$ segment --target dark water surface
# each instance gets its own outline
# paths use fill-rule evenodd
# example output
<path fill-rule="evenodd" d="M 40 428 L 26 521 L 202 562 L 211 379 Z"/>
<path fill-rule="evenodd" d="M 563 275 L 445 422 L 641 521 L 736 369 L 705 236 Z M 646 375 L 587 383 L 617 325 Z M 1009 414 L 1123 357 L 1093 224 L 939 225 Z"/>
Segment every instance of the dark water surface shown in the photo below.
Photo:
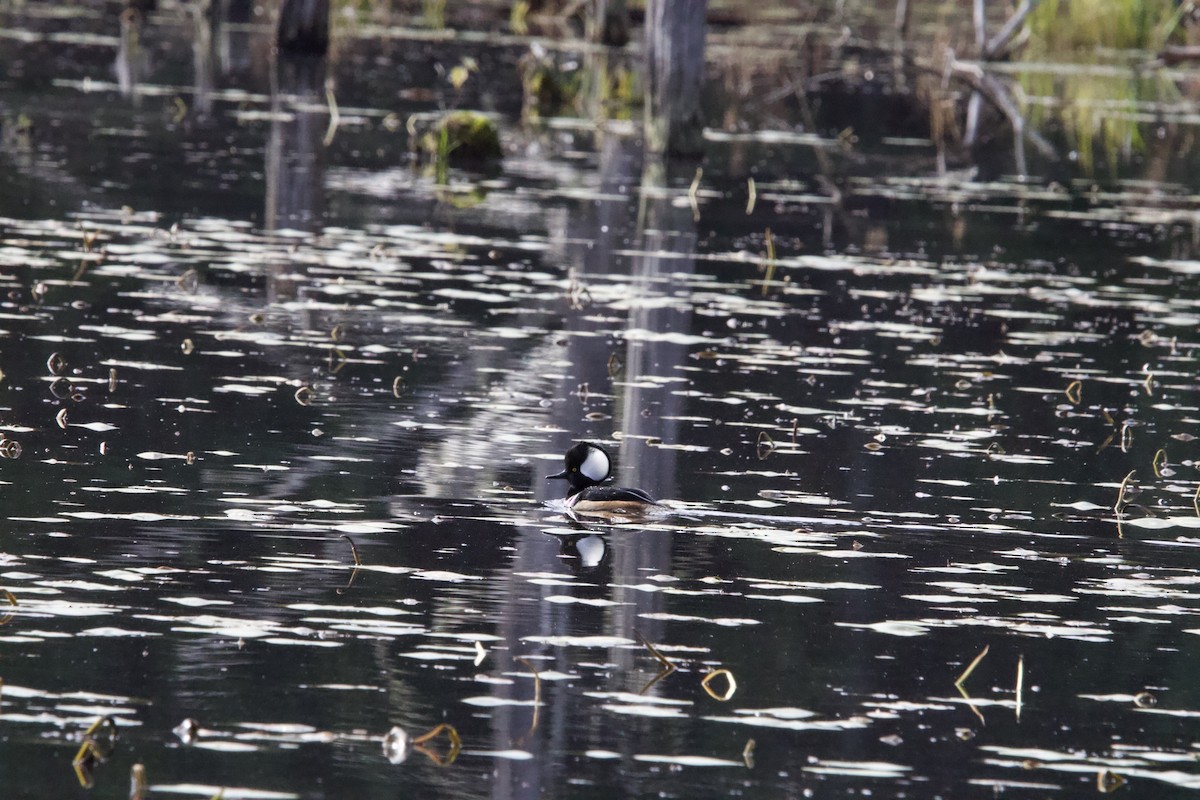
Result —
<path fill-rule="evenodd" d="M 0 452 L 0 585 L 12 595 L 0 634 L 0 763 L 7 797 L 82 793 L 72 763 L 87 727 L 110 715 L 120 736 L 93 773 L 92 797 L 127 797 L 131 765 L 144 764 L 154 796 L 295 797 L 994 797 L 1089 796 L 1123 778 L 1140 797 L 1190 796 L 1200 785 L 1197 473 L 1199 305 L 1194 160 L 1181 145 L 1196 123 L 1160 108 L 1144 149 L 1097 179 L 1046 160 L 1018 181 L 1004 139 L 969 163 L 941 164 L 927 124 L 903 99 L 861 80 L 811 94 L 814 136 L 792 97 L 738 98 L 730 72 L 713 67 L 713 121 L 703 168 L 644 159 L 633 122 L 567 117 L 524 120 L 516 67 L 530 43 L 355 27 L 329 64 L 272 66 L 261 28 L 236 24 L 198 41 L 186 12 L 167 3 L 128 46 L 111 3 L 66 13 L 55 3 L 6 5 L 0 49 Z M 564 516 L 552 474 L 576 439 L 605 442 L 617 457 L 618 478 L 667 500 L 663 512 L 618 524 Z M 454 106 L 497 113 L 507 154 L 497 175 L 451 171 L 447 187 L 413 153 L 408 118 Z M 460 90 L 444 76 L 467 56 L 478 66 Z M 330 77 L 341 121 L 330 131 L 325 77 Z M 954 681 L 987 648 L 960 691 Z M 664 671 L 644 640 L 679 668 Z"/>

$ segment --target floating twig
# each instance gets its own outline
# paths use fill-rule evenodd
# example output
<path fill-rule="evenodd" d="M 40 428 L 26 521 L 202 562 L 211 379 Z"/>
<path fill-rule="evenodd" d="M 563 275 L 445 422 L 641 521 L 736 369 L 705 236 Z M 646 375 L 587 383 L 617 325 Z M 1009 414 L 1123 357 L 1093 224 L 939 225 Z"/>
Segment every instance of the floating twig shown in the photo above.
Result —
<path fill-rule="evenodd" d="M 1126 783 L 1126 779 L 1122 776 L 1108 769 L 1102 769 L 1097 774 L 1097 790 L 1101 793 L 1106 794 L 1114 792 Z"/>
<path fill-rule="evenodd" d="M 1120 485 L 1117 500 L 1113 508 L 1116 519 L 1118 534 L 1118 538 L 1123 538 L 1122 517 L 1123 507 L 1125 500 L 1125 496 L 1131 479 L 1137 470 L 1131 470 L 1122 481 Z"/>
<path fill-rule="evenodd" d="M 326 133 L 323 139 L 323 145 L 327 148 L 331 145 L 335 137 L 340 121 L 340 116 L 338 107 L 334 93 L 331 85 L 327 84 L 325 88 L 326 99 L 329 111 L 329 120 Z"/>
<path fill-rule="evenodd" d="M 639 631 L 635 630 L 635 635 L 644 646 L 648 649 L 652 656 L 664 666 L 672 671 L 678 669 L 677 665 L 661 652 Z"/>
<path fill-rule="evenodd" d="M 199 283 L 199 273 L 194 269 L 188 269 L 176 279 L 176 286 L 183 291 L 190 293 L 194 293 L 198 289 Z"/>
<path fill-rule="evenodd" d="M 343 534 L 341 538 L 345 539 L 350 545 L 354 562 L 356 567 L 361 567 L 362 561 L 356 546 L 352 539 L 348 536 Z"/>
<path fill-rule="evenodd" d="M 117 736 L 117 729 L 113 718 L 109 716 L 104 716 L 98 718 L 84 733 L 81 746 L 72 762 L 73 767 L 82 788 L 91 789 L 94 785 L 93 771 L 96 765 L 103 762 L 112 752 Z M 110 730 L 109 741 L 105 748 L 101 748 L 95 734 L 107 722 Z"/>
<path fill-rule="evenodd" d="M 760 431 L 756 443 L 756 453 L 758 460 L 764 460 L 776 450 L 776 445 L 773 439 L 766 431 Z"/>
<path fill-rule="evenodd" d="M 17 599 L 13 593 L 6 589 L 0 590 L 3 596 L 10 606 L 17 607 L 18 603 Z M 16 616 L 11 612 L 6 614 L 2 617 L 0 617 L 0 626 L 6 625 Z"/>
<path fill-rule="evenodd" d="M 333 374 L 338 374 L 348 361 L 346 354 L 337 347 L 331 347 L 328 360 L 328 369 Z"/>
<path fill-rule="evenodd" d="M 610 378 L 615 378 L 620 374 L 623 368 L 623 364 L 617 353 L 611 353 L 607 362 L 607 370 Z"/>
<path fill-rule="evenodd" d="M 1074 380 L 1066 387 L 1065 392 L 1067 398 L 1072 404 L 1077 405 L 1080 403 L 1081 399 L 1082 381 L 1078 380 Z"/>
<path fill-rule="evenodd" d="M 723 702 L 727 701 L 732 698 L 737 689 L 737 684 L 732 673 L 727 669 L 723 668 L 711 671 L 701 680 L 701 687 L 714 699 Z M 710 686 L 711 682 L 718 677 L 724 677 L 727 682 L 726 691 L 722 694 L 718 695 Z"/>
<path fill-rule="evenodd" d="M 983 649 L 967 667 L 955 682 L 954 685 L 966 701 L 969 708 L 980 721 L 980 723 L 986 725 L 986 721 L 980 709 L 974 704 L 973 699 L 966 690 L 964 684 L 966 680 L 990 650 L 990 644 Z"/>
<path fill-rule="evenodd" d="M 448 766 L 454 762 L 461 751 L 462 745 L 461 738 L 454 726 L 448 723 L 441 723 L 425 734 L 412 740 L 412 748 L 421 752 L 439 766 Z M 427 742 L 431 741 L 443 732 L 447 734 L 450 745 L 446 755 L 442 756 L 432 749 L 422 746 Z"/>
<path fill-rule="evenodd" d="M 750 215 L 753 213 L 756 203 L 756 184 L 753 177 L 749 177 L 747 180 L 748 192 L 748 198 L 746 208 L 746 215 Z"/>
<path fill-rule="evenodd" d="M 515 660 L 528 668 L 534 676 L 534 688 L 533 713 L 529 730 L 522 739 L 523 741 L 533 734 L 538 726 L 541 702 L 541 680 L 540 675 L 532 663 L 523 657 L 517 657 Z"/>
<path fill-rule="evenodd" d="M 954 683 L 955 687 L 961 691 L 966 680 L 978 665 L 988 653 L 991 645 L 987 645 L 972 661 Z"/>
<path fill-rule="evenodd" d="M 698 193 L 701 179 L 704 171 L 701 167 L 697 167 L 696 173 L 688 191 L 687 195 L 692 212 L 694 221 L 699 221 L 700 217 L 700 213 L 698 203 Z"/>
<path fill-rule="evenodd" d="M 1163 476 L 1160 465 L 1160 456 L 1161 458 L 1162 466 L 1165 468 L 1167 461 L 1165 448 L 1161 448 L 1155 452 L 1152 462 L 1152 467 L 1156 478 L 1162 478 Z"/>
<path fill-rule="evenodd" d="M 1119 487 L 1118 497 L 1113 508 L 1115 514 L 1120 515 L 1124 502 L 1129 483 L 1132 478 L 1136 473 L 1136 469 L 1130 471 L 1123 479 Z"/>
<path fill-rule="evenodd" d="M 678 669 L 677 665 L 662 653 L 639 631 L 635 630 L 635 635 L 644 646 L 649 650 L 652 655 L 663 667 L 639 692 L 639 694 L 644 694 L 652 687 Z"/>
<path fill-rule="evenodd" d="M 354 562 L 354 567 L 346 586 L 337 589 L 337 594 L 342 595 L 350 589 L 362 565 L 362 561 L 356 546 L 352 539 L 348 536 L 343 534 L 341 538 L 345 539 L 350 545 Z"/>
<path fill-rule="evenodd" d="M 766 272 L 762 288 L 762 295 L 766 296 L 768 292 L 770 283 L 773 279 L 776 268 L 776 258 L 774 240 L 770 228 L 766 228 L 765 233 L 766 259 Z"/>

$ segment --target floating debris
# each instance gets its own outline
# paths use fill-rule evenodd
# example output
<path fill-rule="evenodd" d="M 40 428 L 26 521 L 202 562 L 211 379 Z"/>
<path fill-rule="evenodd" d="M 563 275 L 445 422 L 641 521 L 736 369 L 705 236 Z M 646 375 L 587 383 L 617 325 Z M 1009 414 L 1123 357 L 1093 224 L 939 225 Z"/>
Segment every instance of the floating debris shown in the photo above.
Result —
<path fill-rule="evenodd" d="M 663 679 L 675 672 L 678 668 L 676 664 L 663 654 L 639 631 L 635 629 L 634 633 L 637 638 L 642 644 L 663 667 L 661 671 L 648 683 L 639 691 L 639 695 L 643 695 L 653 686 Z"/>
<path fill-rule="evenodd" d="M 714 699 L 723 702 L 730 700 L 737 690 L 737 684 L 732 673 L 727 669 L 717 669 L 707 673 L 701 681 L 702 688 Z M 711 686 L 711 682 L 720 677 L 723 677 L 727 684 L 724 693 L 718 694 Z"/>
<path fill-rule="evenodd" d="M 411 745 L 412 749 L 420 751 L 438 766 L 448 766 L 454 763 L 462 749 L 462 741 L 455 727 L 447 723 L 441 723 L 430 731 L 412 740 Z M 440 736 L 444 732 L 449 742 L 449 748 L 445 754 L 440 754 L 424 745 Z"/>
<path fill-rule="evenodd" d="M 149 785 L 145 766 L 141 763 L 136 763 L 131 767 L 130 776 L 130 789 L 129 796 L 130 800 L 145 800 L 149 792 Z"/>
<path fill-rule="evenodd" d="M 1097 791 L 1104 794 L 1112 793 L 1116 791 L 1126 784 L 1126 779 L 1112 770 L 1103 769 L 1098 771 L 1096 781 Z"/>
<path fill-rule="evenodd" d="M 73 767 L 82 788 L 91 789 L 94 785 L 94 771 L 97 766 L 107 760 L 112 754 L 115 748 L 118 736 L 115 720 L 109 716 L 98 717 L 83 735 L 83 741 L 72 762 Z M 102 727 L 106 727 L 108 734 L 107 739 L 102 739 L 97 735 Z"/>
<path fill-rule="evenodd" d="M 1066 388 L 1065 393 L 1069 401 L 1074 405 L 1078 405 L 1081 401 L 1082 382 L 1079 380 L 1073 380 Z"/>
<path fill-rule="evenodd" d="M 396 765 L 403 763 L 407 758 L 409 751 L 409 741 L 408 734 L 398 726 L 394 726 L 384 737 L 382 743 L 383 753 L 389 762 Z"/>
<path fill-rule="evenodd" d="M 9 605 L 14 608 L 18 606 L 18 600 L 12 592 L 7 589 L 2 589 L 0 592 L 2 592 L 4 598 Z M 15 614 L 11 612 L 6 612 L 0 619 L 0 626 L 9 624 L 13 619 Z"/>
<path fill-rule="evenodd" d="M 46 366 L 48 371 L 51 376 L 61 376 L 68 364 L 61 354 L 54 352 L 47 358 Z"/>
<path fill-rule="evenodd" d="M 193 744 L 197 738 L 200 727 L 198 722 L 192 718 L 186 718 L 171 731 L 183 744 L 188 745 Z"/>

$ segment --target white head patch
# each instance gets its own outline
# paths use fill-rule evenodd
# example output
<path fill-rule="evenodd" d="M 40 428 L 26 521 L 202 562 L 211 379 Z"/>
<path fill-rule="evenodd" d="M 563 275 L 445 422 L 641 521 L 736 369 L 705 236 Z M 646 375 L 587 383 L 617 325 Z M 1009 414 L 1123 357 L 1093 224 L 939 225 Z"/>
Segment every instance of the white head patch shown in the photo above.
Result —
<path fill-rule="evenodd" d="M 579 468 L 580 472 L 592 481 L 601 482 L 608 476 L 611 468 L 609 459 L 604 451 L 594 447 L 588 447 L 588 454 Z"/>

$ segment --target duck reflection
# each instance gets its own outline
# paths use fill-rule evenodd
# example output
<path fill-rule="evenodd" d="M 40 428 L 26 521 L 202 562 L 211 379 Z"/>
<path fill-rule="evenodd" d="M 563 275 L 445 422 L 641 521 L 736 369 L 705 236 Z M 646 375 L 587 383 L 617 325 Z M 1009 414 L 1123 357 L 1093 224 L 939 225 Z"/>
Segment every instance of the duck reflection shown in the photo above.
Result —
<path fill-rule="evenodd" d="M 601 141 L 596 199 L 581 203 L 558 233 L 556 256 L 569 265 L 576 290 L 563 300 L 560 362 L 564 364 L 550 412 L 553 444 L 560 453 L 579 440 L 620 441 L 616 454 L 622 481 L 669 499 L 676 491 L 678 463 L 672 445 L 677 439 L 683 398 L 672 390 L 683 378 L 686 354 L 683 336 L 692 324 L 687 306 L 671 302 L 675 282 L 693 270 L 696 231 L 690 208 L 675 203 L 694 175 L 694 164 L 644 163 L 638 142 L 611 134 Z M 644 590 L 648 578 L 672 573 L 672 535 L 637 523 L 589 528 L 577 521 L 579 535 L 530 531 L 519 536 L 512 564 L 513 575 L 563 574 L 563 580 L 512 580 L 497 630 L 508 646 L 495 652 L 499 672 L 519 671 L 518 657 L 541 656 L 540 668 L 572 673 L 582 651 L 576 647 L 540 645 L 549 637 L 604 636 L 614 642 L 603 656 L 615 675 L 613 690 L 640 691 L 653 675 L 654 663 L 637 641 L 664 639 L 663 594 Z M 530 733 L 530 710 L 501 705 L 493 719 L 493 745 L 500 750 L 521 739 L 523 750 L 564 752 L 597 744 L 571 723 L 579 717 L 581 697 L 553 683 L 543 689 L 540 725 Z M 533 796 L 539 787 L 560 779 L 545 772 L 565 770 L 563 765 L 536 759 L 498 764 L 494 797 Z M 630 299 L 624 337 L 616 343 L 601 333 L 612 321 L 599 319 L 589 295 L 615 290 Z M 533 481 L 535 494 L 543 502 L 558 498 L 560 486 L 541 475 Z M 497 686 L 496 693 L 514 701 L 524 698 L 525 686 Z M 625 746 L 605 736 L 606 746 Z"/>
<path fill-rule="evenodd" d="M 544 533 L 557 539 L 559 543 L 559 555 L 563 563 L 577 576 L 592 576 L 605 564 L 609 551 L 607 537 L 600 532 L 588 530 L 584 525 L 578 525 L 578 532 L 565 532 L 561 529 L 546 529 Z"/>

